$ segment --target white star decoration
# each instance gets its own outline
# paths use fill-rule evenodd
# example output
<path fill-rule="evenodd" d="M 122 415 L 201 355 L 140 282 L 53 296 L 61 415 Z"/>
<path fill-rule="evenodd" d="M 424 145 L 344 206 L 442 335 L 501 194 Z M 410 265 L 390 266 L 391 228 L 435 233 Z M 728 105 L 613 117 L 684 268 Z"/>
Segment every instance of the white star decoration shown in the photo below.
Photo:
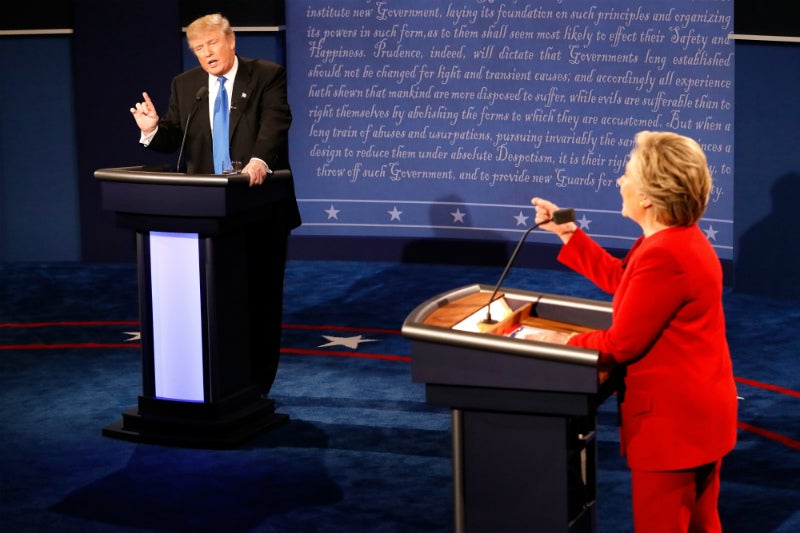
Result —
<path fill-rule="evenodd" d="M 529 216 L 524 216 L 521 210 L 518 215 L 514 216 L 516 220 L 516 225 L 519 226 L 521 225 L 526 227 Z"/>
<path fill-rule="evenodd" d="M 716 235 L 718 232 L 718 230 L 714 230 L 712 225 L 709 225 L 708 229 L 704 230 L 706 236 L 709 240 L 713 240 L 716 241 Z"/>
<path fill-rule="evenodd" d="M 338 216 L 337 216 L 340 211 L 340 210 L 335 209 L 333 205 L 328 209 L 324 211 L 328 214 L 328 220 L 333 219 L 338 220 Z"/>
<path fill-rule="evenodd" d="M 372 339 L 363 339 L 363 335 L 359 335 L 351 337 L 340 337 L 323 335 L 321 336 L 330 342 L 318 346 L 318 347 L 345 346 L 352 349 L 357 349 L 360 343 L 365 342 L 375 342 L 378 340 Z"/>
<path fill-rule="evenodd" d="M 582 218 L 576 221 L 579 223 L 580 229 L 584 230 L 588 230 L 589 226 L 592 221 L 586 218 L 585 214 L 582 214 Z"/>
<path fill-rule="evenodd" d="M 398 210 L 396 206 L 393 206 L 393 210 L 386 212 L 391 216 L 390 221 L 396 220 L 400 221 L 400 216 L 403 212 Z"/>
<path fill-rule="evenodd" d="M 455 212 L 453 212 L 449 213 L 453 216 L 453 223 L 459 222 L 464 223 L 464 218 L 466 214 L 467 213 L 462 213 L 458 207 Z"/>
<path fill-rule="evenodd" d="M 362 335 L 360 335 L 349 337 L 341 337 L 322 335 L 328 342 L 317 347 L 345 346 L 352 349 L 358 349 L 360 343 L 369 342 L 377 342 L 377 339 L 364 339 Z M 126 342 L 141 341 L 141 333 L 137 331 L 122 332 L 130 337 L 123 341 Z"/>

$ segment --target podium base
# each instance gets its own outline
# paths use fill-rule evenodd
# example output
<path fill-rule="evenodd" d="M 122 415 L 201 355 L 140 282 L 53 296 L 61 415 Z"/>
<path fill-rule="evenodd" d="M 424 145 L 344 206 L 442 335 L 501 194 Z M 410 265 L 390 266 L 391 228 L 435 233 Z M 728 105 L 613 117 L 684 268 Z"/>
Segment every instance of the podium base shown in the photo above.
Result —
<path fill-rule="evenodd" d="M 264 398 L 254 389 L 239 394 L 235 397 L 219 403 L 188 402 L 140 396 L 138 406 L 122 412 L 122 419 L 103 428 L 102 432 L 104 436 L 135 442 L 182 447 L 220 449 L 235 448 L 256 435 L 288 422 L 290 416 L 275 412 L 275 402 L 268 398 Z"/>

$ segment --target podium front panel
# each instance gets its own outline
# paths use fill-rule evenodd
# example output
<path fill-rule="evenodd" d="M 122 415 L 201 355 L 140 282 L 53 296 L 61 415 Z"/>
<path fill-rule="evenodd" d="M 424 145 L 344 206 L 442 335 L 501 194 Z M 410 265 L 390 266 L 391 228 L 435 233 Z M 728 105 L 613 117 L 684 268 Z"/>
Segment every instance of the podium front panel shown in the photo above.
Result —
<path fill-rule="evenodd" d="M 481 349 L 428 342 L 417 341 L 412 344 L 412 378 L 415 382 L 528 390 L 563 391 L 586 393 L 595 393 L 598 389 L 598 372 L 595 366 L 573 364 L 531 356 L 498 352 L 487 352 Z"/>
<path fill-rule="evenodd" d="M 150 268 L 150 285 L 152 308 L 153 359 L 155 382 L 155 396 L 159 398 L 189 401 L 204 401 L 202 304 L 201 297 L 199 246 L 197 234 L 173 234 L 153 232 L 149 234 Z"/>

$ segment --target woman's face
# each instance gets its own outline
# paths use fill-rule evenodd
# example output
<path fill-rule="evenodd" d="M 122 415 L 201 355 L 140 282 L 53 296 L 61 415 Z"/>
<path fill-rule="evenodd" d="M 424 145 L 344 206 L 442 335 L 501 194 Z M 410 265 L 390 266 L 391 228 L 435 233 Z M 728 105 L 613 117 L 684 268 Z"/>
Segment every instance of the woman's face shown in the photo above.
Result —
<path fill-rule="evenodd" d="M 638 222 L 642 222 L 646 210 L 642 203 L 645 198 L 638 185 L 640 178 L 637 173 L 638 166 L 636 156 L 632 156 L 626 165 L 624 174 L 618 178 L 617 183 L 620 188 L 620 194 L 622 198 L 622 207 L 621 214 L 626 217 Z"/>

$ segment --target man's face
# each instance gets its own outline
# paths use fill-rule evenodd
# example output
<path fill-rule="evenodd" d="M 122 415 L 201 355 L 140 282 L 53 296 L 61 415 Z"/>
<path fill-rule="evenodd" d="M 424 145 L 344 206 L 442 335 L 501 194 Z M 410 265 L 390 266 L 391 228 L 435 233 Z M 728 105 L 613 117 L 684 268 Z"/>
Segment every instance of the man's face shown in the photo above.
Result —
<path fill-rule="evenodd" d="M 190 48 L 196 56 L 202 68 L 211 75 L 220 76 L 228 72 L 234 66 L 235 50 L 235 36 L 226 37 L 221 31 L 214 30 L 198 35 L 189 41 Z"/>

